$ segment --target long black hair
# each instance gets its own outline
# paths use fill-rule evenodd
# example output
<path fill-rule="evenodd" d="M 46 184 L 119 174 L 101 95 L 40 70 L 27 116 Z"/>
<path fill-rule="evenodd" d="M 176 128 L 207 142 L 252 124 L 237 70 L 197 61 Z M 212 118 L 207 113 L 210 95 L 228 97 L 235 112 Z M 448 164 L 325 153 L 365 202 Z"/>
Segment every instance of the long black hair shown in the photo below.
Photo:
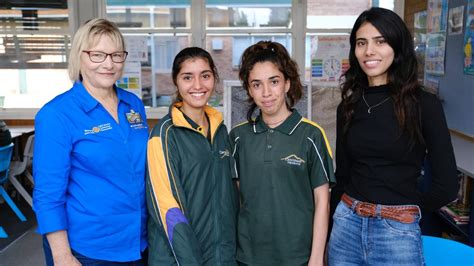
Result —
<path fill-rule="evenodd" d="M 247 112 L 247 121 L 252 122 L 253 118 L 252 116 L 257 106 L 253 99 L 249 93 L 249 75 L 255 64 L 263 62 L 272 62 L 284 76 L 284 79 L 290 81 L 290 88 L 286 95 L 286 106 L 290 109 L 294 106 L 301 97 L 303 90 L 303 86 L 300 79 L 297 63 L 292 59 L 284 46 L 280 43 L 269 41 L 259 41 L 259 42 L 247 48 L 242 55 L 239 68 L 239 78 L 242 82 L 243 88 L 247 91 L 248 99 L 250 106 Z"/>
<path fill-rule="evenodd" d="M 361 99 L 362 91 L 369 86 L 367 76 L 361 68 L 355 54 L 357 31 L 364 24 L 369 23 L 375 27 L 394 51 L 394 59 L 387 71 L 388 83 L 391 89 L 390 94 L 394 102 L 395 114 L 401 129 L 401 133 L 407 133 L 409 138 L 409 142 L 410 148 L 416 141 L 423 142 L 423 138 L 421 133 L 419 101 L 417 95 L 420 88 L 417 75 L 417 61 L 411 34 L 403 21 L 397 14 L 390 10 L 382 8 L 374 7 L 360 14 L 355 23 L 351 32 L 350 39 L 350 51 L 349 55 L 350 67 L 344 75 L 341 87 L 342 93 L 342 100 L 341 105 L 344 122 L 344 134 L 347 133 L 353 115 L 355 103 Z"/>
<path fill-rule="evenodd" d="M 200 58 L 208 62 L 210 68 L 214 76 L 215 83 L 214 85 L 218 84 L 219 80 L 219 76 L 218 73 L 217 68 L 213 60 L 211 55 L 205 50 L 199 47 L 189 47 L 182 50 L 175 56 L 172 67 L 172 79 L 175 86 L 177 87 L 177 77 L 182 67 L 183 62 L 189 59 Z M 179 90 L 177 90 L 177 96 L 175 102 L 182 101 L 182 97 L 179 93 Z"/>

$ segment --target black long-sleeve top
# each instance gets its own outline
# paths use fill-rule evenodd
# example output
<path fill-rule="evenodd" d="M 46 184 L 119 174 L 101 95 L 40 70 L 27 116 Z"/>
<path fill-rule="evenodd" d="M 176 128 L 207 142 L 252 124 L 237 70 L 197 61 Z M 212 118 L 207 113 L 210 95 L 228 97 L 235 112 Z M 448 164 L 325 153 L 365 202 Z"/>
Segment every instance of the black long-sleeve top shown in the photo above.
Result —
<path fill-rule="evenodd" d="M 421 110 L 421 126 L 425 144 L 418 142 L 409 150 L 409 139 L 406 133 L 400 135 L 400 128 L 396 117 L 392 98 L 374 108 L 368 114 L 368 107 L 362 98 L 355 104 L 353 117 L 346 136 L 342 133 L 344 123 L 340 105 L 337 112 L 336 172 L 337 186 L 333 189 L 332 202 L 334 208 L 343 192 L 358 200 L 379 204 L 394 205 L 416 204 L 423 208 L 430 210 L 437 209 L 453 200 L 458 190 L 457 170 L 450 136 L 441 104 L 436 96 L 420 89 L 418 94 Z M 376 105 L 389 96 L 390 87 L 385 85 L 365 89 L 365 99 L 370 106 Z M 417 180 L 420 176 L 422 165 L 426 155 L 432 170 L 432 182 L 428 191 L 424 193 L 417 191 Z"/>

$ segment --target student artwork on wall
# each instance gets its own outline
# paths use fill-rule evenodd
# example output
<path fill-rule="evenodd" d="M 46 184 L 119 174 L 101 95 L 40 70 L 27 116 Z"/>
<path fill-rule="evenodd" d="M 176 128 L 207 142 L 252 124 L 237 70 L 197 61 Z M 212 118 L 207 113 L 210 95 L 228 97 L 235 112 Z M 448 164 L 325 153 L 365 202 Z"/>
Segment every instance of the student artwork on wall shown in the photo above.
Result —
<path fill-rule="evenodd" d="M 448 24 L 448 34 L 451 35 L 457 35 L 462 34 L 463 24 L 463 23 L 464 6 L 460 6 L 453 8 L 449 9 Z"/>
<path fill-rule="evenodd" d="M 474 42 L 474 0 L 468 0 L 467 10 L 466 25 L 464 41 L 463 50 L 464 48 L 464 73 L 467 74 L 474 75 L 474 55 L 473 51 L 472 46 Z"/>
<path fill-rule="evenodd" d="M 425 53 L 426 51 L 426 28 L 427 10 L 419 12 L 414 14 L 414 38 L 415 52 L 417 57 L 418 63 L 418 77 L 421 82 L 424 78 Z"/>
<path fill-rule="evenodd" d="M 429 0 L 428 4 L 427 25 L 427 36 L 425 58 L 425 73 L 436 75 L 444 75 L 444 62 L 445 58 L 446 36 L 447 24 L 448 2 L 447 0 Z"/>
<path fill-rule="evenodd" d="M 349 67 L 349 61 L 348 59 L 350 46 L 349 41 L 349 35 L 330 35 L 328 36 L 313 36 L 311 43 L 311 68 L 312 86 L 323 87 L 339 87 L 339 80 L 341 76 Z"/>
<path fill-rule="evenodd" d="M 124 36 L 124 39 L 126 44 L 126 48 L 128 52 L 127 61 L 132 61 L 147 62 L 148 60 L 148 47 L 147 43 L 148 37 L 146 36 Z"/>

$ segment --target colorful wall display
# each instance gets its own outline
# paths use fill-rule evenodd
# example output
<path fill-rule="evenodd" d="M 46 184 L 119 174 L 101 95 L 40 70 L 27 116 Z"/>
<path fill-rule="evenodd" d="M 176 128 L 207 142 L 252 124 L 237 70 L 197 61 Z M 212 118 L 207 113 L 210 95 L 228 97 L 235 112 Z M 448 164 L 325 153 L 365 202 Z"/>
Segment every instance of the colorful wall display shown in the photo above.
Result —
<path fill-rule="evenodd" d="M 444 62 L 445 58 L 446 36 L 447 26 L 448 4 L 448 0 L 429 0 L 428 4 L 427 19 L 427 36 L 425 58 L 425 73 L 436 75 L 444 75 Z"/>
<path fill-rule="evenodd" d="M 453 8 L 449 9 L 448 22 L 448 34 L 451 35 L 457 35 L 462 34 L 463 24 L 463 23 L 464 6 L 460 6 Z"/>
<path fill-rule="evenodd" d="M 474 0 L 469 0 L 468 2 L 467 9 L 466 24 L 463 48 L 464 58 L 464 73 L 467 74 L 474 75 L 474 52 L 472 48 L 474 41 Z"/>
<path fill-rule="evenodd" d="M 417 57 L 418 63 L 418 77 L 421 83 L 424 79 L 424 69 L 425 61 L 426 45 L 426 41 L 427 37 L 426 30 L 427 10 L 419 12 L 414 14 L 414 40 L 415 52 Z"/>
<path fill-rule="evenodd" d="M 122 77 L 116 83 L 117 86 L 128 91 L 133 93 L 139 97 L 140 99 L 142 96 L 141 73 L 141 64 L 142 63 L 134 61 L 136 62 L 131 61 L 133 62 L 126 62 L 123 73 Z"/>
<path fill-rule="evenodd" d="M 349 40 L 349 36 L 345 35 L 330 35 L 326 36 L 313 36 L 311 43 L 311 68 L 312 86 L 323 87 L 339 87 L 339 80 L 341 76 L 349 67 L 349 61 L 348 59 L 350 47 Z"/>

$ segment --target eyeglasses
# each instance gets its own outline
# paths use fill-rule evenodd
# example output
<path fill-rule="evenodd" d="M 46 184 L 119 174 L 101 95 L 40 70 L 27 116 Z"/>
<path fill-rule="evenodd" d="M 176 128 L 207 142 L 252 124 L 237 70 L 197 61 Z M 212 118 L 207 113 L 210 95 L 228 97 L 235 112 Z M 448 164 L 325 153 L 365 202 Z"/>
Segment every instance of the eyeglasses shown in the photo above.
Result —
<path fill-rule="evenodd" d="M 95 63 L 101 63 L 105 61 L 108 55 L 109 56 L 111 57 L 112 62 L 117 63 L 122 63 L 126 60 L 128 53 L 127 51 L 118 52 L 110 53 L 106 53 L 98 51 L 83 51 L 83 52 L 88 54 L 90 60 Z"/>

